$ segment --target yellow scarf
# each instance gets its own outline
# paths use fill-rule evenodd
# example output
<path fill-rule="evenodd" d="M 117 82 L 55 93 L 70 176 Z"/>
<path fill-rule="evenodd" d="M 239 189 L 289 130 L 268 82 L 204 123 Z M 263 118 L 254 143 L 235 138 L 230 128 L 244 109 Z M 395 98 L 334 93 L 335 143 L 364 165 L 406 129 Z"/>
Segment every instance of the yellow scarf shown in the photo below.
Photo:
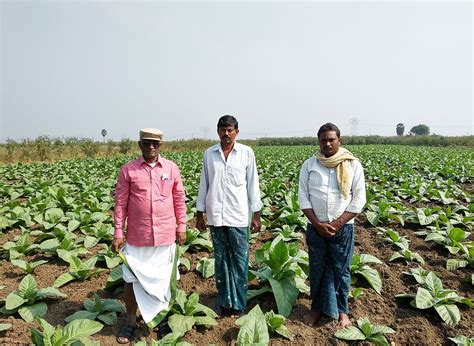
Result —
<path fill-rule="evenodd" d="M 336 168 L 336 173 L 338 184 L 339 189 L 343 195 L 344 199 L 347 199 L 349 194 L 350 188 L 349 176 L 348 172 L 349 168 L 350 160 L 359 160 L 350 152 L 344 148 L 340 147 L 337 153 L 330 157 L 326 157 L 319 150 L 316 154 L 316 157 L 320 162 L 323 166 L 330 168 Z"/>

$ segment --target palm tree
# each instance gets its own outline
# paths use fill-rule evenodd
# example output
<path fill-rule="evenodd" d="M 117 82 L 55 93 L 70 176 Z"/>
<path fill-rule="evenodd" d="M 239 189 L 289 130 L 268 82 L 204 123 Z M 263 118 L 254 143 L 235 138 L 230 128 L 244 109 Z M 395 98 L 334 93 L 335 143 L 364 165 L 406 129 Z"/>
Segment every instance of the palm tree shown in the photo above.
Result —
<path fill-rule="evenodd" d="M 103 135 L 103 142 L 105 142 L 105 138 L 107 134 L 107 130 L 106 129 L 102 129 L 101 132 L 102 137 Z"/>
<path fill-rule="evenodd" d="M 396 126 L 396 132 L 398 136 L 403 136 L 405 127 L 403 123 L 398 123 Z"/>

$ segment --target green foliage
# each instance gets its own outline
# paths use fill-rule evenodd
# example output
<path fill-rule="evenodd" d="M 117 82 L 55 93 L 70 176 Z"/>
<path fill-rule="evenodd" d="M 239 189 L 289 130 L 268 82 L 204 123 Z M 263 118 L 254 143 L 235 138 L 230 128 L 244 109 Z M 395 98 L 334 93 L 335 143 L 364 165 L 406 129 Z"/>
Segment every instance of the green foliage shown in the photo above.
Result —
<path fill-rule="evenodd" d="M 404 236 L 400 236 L 400 234 L 396 231 L 392 229 L 385 229 L 381 227 L 377 227 L 378 232 L 377 233 L 385 236 L 384 240 L 390 244 L 397 246 L 399 248 L 408 248 L 409 246 L 409 239 Z"/>
<path fill-rule="evenodd" d="M 218 324 L 215 319 L 217 315 L 213 310 L 206 306 L 199 303 L 199 294 L 195 292 L 187 297 L 185 292 L 177 289 L 175 302 L 171 308 L 172 315 L 169 318 L 168 323 L 173 333 L 177 333 L 184 335 L 187 331 L 191 330 L 194 325 L 214 326 Z"/>
<path fill-rule="evenodd" d="M 5 306 L 0 309 L 0 312 L 6 314 L 13 314 L 17 312 L 26 322 L 32 322 L 37 317 L 43 317 L 47 311 L 47 304 L 41 301 L 47 298 L 62 298 L 67 296 L 55 288 L 51 287 L 40 289 L 37 288 L 37 284 L 33 277 L 28 274 L 22 280 L 17 290 L 13 291 L 6 297 Z"/>
<path fill-rule="evenodd" d="M 8 241 L 3 245 L 3 249 L 8 251 L 8 256 L 10 260 L 20 258 L 32 252 L 37 250 L 40 246 L 37 244 L 33 244 L 30 240 L 30 236 L 29 232 L 23 232 L 20 236 L 15 238 L 13 242 Z"/>
<path fill-rule="evenodd" d="M 99 150 L 99 143 L 95 142 L 93 139 L 85 138 L 87 139 L 82 139 L 80 143 L 80 148 L 84 155 L 89 158 L 93 158 L 98 154 Z"/>
<path fill-rule="evenodd" d="M 69 263 L 69 271 L 61 275 L 57 278 L 52 286 L 57 288 L 62 286 L 69 282 L 74 280 L 78 280 L 83 281 L 91 277 L 99 274 L 105 270 L 103 269 L 96 269 L 95 266 L 98 257 L 93 257 L 85 261 L 81 261 L 78 257 L 73 255 L 65 254 L 66 255 L 62 258 Z"/>
<path fill-rule="evenodd" d="M 383 325 L 373 325 L 366 316 L 357 320 L 357 326 L 350 326 L 339 330 L 334 334 L 337 338 L 350 341 L 361 341 L 366 340 L 371 342 L 377 345 L 386 346 L 390 345 L 384 335 L 384 334 L 395 333 L 393 329 L 387 326 Z"/>
<path fill-rule="evenodd" d="M 474 338 L 462 335 L 454 337 L 449 337 L 450 340 L 454 342 L 457 346 L 474 346 Z"/>
<path fill-rule="evenodd" d="M 262 311 L 259 305 L 256 305 L 248 314 L 243 316 L 236 320 L 236 324 L 240 326 L 240 329 L 237 338 L 237 345 L 268 345 L 270 340 L 265 316 Z"/>
<path fill-rule="evenodd" d="M 415 261 L 418 262 L 423 265 L 424 261 L 420 254 L 414 251 L 412 251 L 407 248 L 402 248 L 401 250 L 394 253 L 389 260 L 389 261 L 393 261 L 399 259 L 403 259 L 408 263 Z"/>
<path fill-rule="evenodd" d="M 192 345 L 184 341 L 182 341 L 182 335 L 179 333 L 169 333 L 159 340 L 152 339 L 151 338 L 149 343 L 147 343 L 146 339 L 142 338 L 139 342 L 135 342 L 134 345 L 137 346 L 190 346 Z"/>
<path fill-rule="evenodd" d="M 445 323 L 449 325 L 455 325 L 459 323 L 461 317 L 460 312 L 456 304 L 459 303 L 472 307 L 472 303 L 470 299 L 460 296 L 452 290 L 448 289 L 444 289 L 441 280 L 431 271 L 426 277 L 422 286 L 424 287 L 418 287 L 416 294 L 400 294 L 395 297 L 402 298 L 408 298 L 412 299 L 410 302 L 411 306 L 420 309 L 434 308 Z"/>
<path fill-rule="evenodd" d="M 197 271 L 201 273 L 204 278 L 208 278 L 214 276 L 215 274 L 215 262 L 214 258 L 210 258 L 205 257 L 205 258 L 200 259 L 198 264 L 196 268 Z"/>
<path fill-rule="evenodd" d="M 34 270 L 39 266 L 49 262 L 46 260 L 40 260 L 31 262 L 22 260 L 11 260 L 12 265 L 16 266 L 24 271 L 25 273 L 30 274 L 34 274 Z"/>
<path fill-rule="evenodd" d="M 2 332 L 11 328 L 12 326 L 12 324 L 8 323 L 0 323 L 0 332 Z"/>
<path fill-rule="evenodd" d="M 54 346 L 77 345 L 81 345 L 85 343 L 90 342 L 88 337 L 102 330 L 103 326 L 100 322 L 84 319 L 74 320 L 63 327 L 59 326 L 55 327 L 52 326 L 40 317 L 38 320 L 41 330 L 35 328 L 31 330 L 31 340 L 34 345 L 43 346 Z"/>
<path fill-rule="evenodd" d="M 258 278 L 265 285 L 258 290 L 249 290 L 247 298 L 251 299 L 265 292 L 273 292 L 277 305 L 279 313 L 285 317 L 289 315 L 296 300 L 300 292 L 308 292 L 309 288 L 305 283 L 307 276 L 308 257 L 307 253 L 297 247 L 296 243 L 287 245 L 282 239 L 275 238 L 272 242 L 265 243 L 262 248 L 256 251 L 256 258 L 257 264 L 261 268 L 257 270 L 250 270 L 250 274 Z"/>
<path fill-rule="evenodd" d="M 461 250 L 462 254 L 460 258 L 454 259 L 448 259 L 447 261 L 446 268 L 449 270 L 454 270 L 459 268 L 463 268 L 468 266 L 472 268 L 474 268 L 474 244 L 472 243 L 465 243 L 467 244 L 458 243 L 459 249 Z"/>
<path fill-rule="evenodd" d="M 405 125 L 402 123 L 398 123 L 396 126 L 396 132 L 397 136 L 403 136 L 405 128 Z"/>
<path fill-rule="evenodd" d="M 115 299 L 102 299 L 94 292 L 94 300 L 85 300 L 83 305 L 84 305 L 85 310 L 80 310 L 69 316 L 65 318 L 65 322 L 70 322 L 74 320 L 83 319 L 98 320 L 108 325 L 114 325 L 117 321 L 117 313 L 121 313 L 125 310 L 121 303 Z"/>
<path fill-rule="evenodd" d="M 353 256 L 352 263 L 350 267 L 352 282 L 354 285 L 357 281 L 357 276 L 362 276 L 377 293 L 381 294 L 382 287 L 382 283 L 379 272 L 375 269 L 371 268 L 368 264 L 372 263 L 379 264 L 383 264 L 380 260 L 374 256 L 369 254 L 357 254 Z"/>
<path fill-rule="evenodd" d="M 423 124 L 419 124 L 411 128 L 410 133 L 414 135 L 429 135 L 430 131 L 429 127 L 427 125 Z"/>

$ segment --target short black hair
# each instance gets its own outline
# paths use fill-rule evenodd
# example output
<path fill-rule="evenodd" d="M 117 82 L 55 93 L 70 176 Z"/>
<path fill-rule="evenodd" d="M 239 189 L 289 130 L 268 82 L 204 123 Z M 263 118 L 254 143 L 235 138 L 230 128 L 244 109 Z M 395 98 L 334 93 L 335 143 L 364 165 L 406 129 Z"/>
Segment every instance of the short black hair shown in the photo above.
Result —
<path fill-rule="evenodd" d="M 224 127 L 232 126 L 236 129 L 238 129 L 238 122 L 236 118 L 234 116 L 230 115 L 224 115 L 218 120 L 217 127 L 218 129 Z"/>
<path fill-rule="evenodd" d="M 336 133 L 338 138 L 340 138 L 340 131 L 338 127 L 332 123 L 326 123 L 320 127 L 317 134 L 319 140 L 320 136 L 320 134 L 326 132 L 331 131 L 335 131 Z"/>

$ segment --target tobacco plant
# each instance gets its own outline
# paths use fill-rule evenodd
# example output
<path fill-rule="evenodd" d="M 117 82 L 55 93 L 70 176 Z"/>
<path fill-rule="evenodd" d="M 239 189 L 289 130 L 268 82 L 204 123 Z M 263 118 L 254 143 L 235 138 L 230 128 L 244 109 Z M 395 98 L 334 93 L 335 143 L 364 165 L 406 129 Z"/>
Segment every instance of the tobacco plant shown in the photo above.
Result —
<path fill-rule="evenodd" d="M 17 312 L 26 322 L 32 322 L 37 317 L 43 317 L 46 313 L 48 308 L 47 304 L 41 301 L 47 298 L 63 298 L 68 296 L 59 291 L 57 288 L 51 287 L 40 289 L 37 288 L 37 284 L 32 275 L 28 274 L 22 280 L 17 290 L 11 293 L 6 297 L 5 304 L 0 310 L 1 313 L 8 314 L 13 314 Z"/>

